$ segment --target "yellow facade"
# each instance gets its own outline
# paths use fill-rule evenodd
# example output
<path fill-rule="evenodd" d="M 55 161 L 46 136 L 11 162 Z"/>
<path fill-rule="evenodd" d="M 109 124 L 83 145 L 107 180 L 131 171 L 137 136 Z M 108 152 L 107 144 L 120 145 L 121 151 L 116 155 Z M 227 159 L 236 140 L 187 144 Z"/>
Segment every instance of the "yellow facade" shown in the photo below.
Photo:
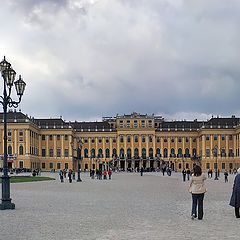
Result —
<path fill-rule="evenodd" d="M 217 166 L 221 171 L 225 169 L 229 170 L 240 167 L 240 158 L 239 154 L 240 142 L 239 138 L 240 134 L 240 130 L 239 119 L 235 117 L 225 118 L 213 118 L 208 121 L 165 121 L 162 117 L 151 115 L 132 114 L 107 118 L 103 118 L 102 122 L 68 122 L 64 121 L 60 118 L 54 119 L 34 119 L 20 112 L 8 112 L 8 157 L 9 167 L 16 168 L 24 168 L 31 169 L 38 168 L 44 171 L 64 169 L 76 169 L 79 163 L 82 170 L 94 169 L 104 167 L 110 167 L 124 170 L 129 169 L 134 169 L 143 167 L 149 170 L 155 170 L 161 167 L 162 162 L 168 163 L 174 170 L 180 171 L 184 168 L 192 168 L 194 163 L 200 164 L 204 170 L 209 169 L 213 169 Z M 3 157 L 3 122 L 0 125 L 0 153 Z M 81 160 L 77 160 L 77 148 L 81 147 Z M 0 159 L 0 168 L 3 162 Z"/>

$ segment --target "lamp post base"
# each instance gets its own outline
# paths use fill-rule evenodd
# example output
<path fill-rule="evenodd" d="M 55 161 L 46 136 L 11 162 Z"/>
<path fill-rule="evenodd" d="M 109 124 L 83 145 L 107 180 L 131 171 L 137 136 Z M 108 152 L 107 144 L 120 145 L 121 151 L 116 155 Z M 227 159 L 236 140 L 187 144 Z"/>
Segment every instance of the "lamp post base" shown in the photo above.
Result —
<path fill-rule="evenodd" d="M 11 199 L 9 200 L 3 201 L 2 199 L 2 203 L 0 205 L 0 210 L 4 210 L 11 209 L 11 210 L 15 209 L 15 204 L 13 203 L 11 203 Z"/>
<path fill-rule="evenodd" d="M 2 178 L 2 197 L 0 206 L 0 210 L 13 209 L 15 209 L 15 204 L 13 203 L 11 203 L 10 192 L 10 177 L 8 175 L 4 175 L 0 178 Z"/>

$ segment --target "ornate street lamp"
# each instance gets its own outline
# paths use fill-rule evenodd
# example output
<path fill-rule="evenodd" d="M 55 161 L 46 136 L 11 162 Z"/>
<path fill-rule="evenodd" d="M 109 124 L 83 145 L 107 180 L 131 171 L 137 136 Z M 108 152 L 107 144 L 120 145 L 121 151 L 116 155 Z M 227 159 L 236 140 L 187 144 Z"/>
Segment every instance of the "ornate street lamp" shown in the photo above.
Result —
<path fill-rule="evenodd" d="M 214 180 L 219 180 L 218 177 L 218 168 L 217 157 L 218 149 L 216 145 L 212 150 L 213 156 L 214 156 L 216 161 L 215 164 L 215 176 Z"/>
<path fill-rule="evenodd" d="M 15 209 L 15 204 L 11 202 L 10 193 L 10 178 L 8 174 L 7 150 L 7 109 L 8 107 L 12 107 L 17 108 L 20 102 L 25 89 L 26 83 L 22 80 L 21 75 L 20 75 L 18 80 L 15 81 L 16 72 L 12 69 L 11 64 L 6 61 L 5 56 L 2 62 L 0 62 L 0 70 L 3 80 L 3 96 L 0 96 L 1 100 L 0 101 L 3 107 L 4 134 L 4 154 L 3 165 L 2 186 L 2 197 L 0 206 L 0 210 L 11 209 Z M 13 101 L 11 97 L 11 92 L 13 85 L 15 85 L 15 89 L 18 97 L 18 101 Z"/>
<path fill-rule="evenodd" d="M 77 156 L 77 166 L 78 164 L 77 171 L 77 182 L 82 182 L 81 178 L 80 177 L 80 160 L 82 159 L 81 155 L 82 147 L 82 141 L 80 140 L 78 141 Z"/>

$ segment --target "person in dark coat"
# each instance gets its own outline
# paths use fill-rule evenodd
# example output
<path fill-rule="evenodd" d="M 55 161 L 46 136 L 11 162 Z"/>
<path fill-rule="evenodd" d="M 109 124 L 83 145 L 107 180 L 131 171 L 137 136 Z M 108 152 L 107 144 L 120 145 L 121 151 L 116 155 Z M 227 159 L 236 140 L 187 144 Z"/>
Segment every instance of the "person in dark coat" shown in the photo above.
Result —
<path fill-rule="evenodd" d="M 232 195 L 230 201 L 229 205 L 235 208 L 235 214 L 236 218 L 240 218 L 239 207 L 240 209 L 240 167 L 237 171 L 237 174 L 234 180 Z"/>
<path fill-rule="evenodd" d="M 183 180 L 185 183 L 186 179 L 186 172 L 185 167 L 182 171 Z"/>

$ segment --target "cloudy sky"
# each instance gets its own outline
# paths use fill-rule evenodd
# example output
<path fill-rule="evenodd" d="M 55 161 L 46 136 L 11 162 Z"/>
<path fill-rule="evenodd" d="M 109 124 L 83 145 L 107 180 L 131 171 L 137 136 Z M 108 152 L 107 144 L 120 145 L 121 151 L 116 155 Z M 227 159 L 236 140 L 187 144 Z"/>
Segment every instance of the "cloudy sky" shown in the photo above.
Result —
<path fill-rule="evenodd" d="M 135 112 L 161 115 L 168 119 L 207 119 L 213 115 L 226 116 L 236 115 L 240 117 L 240 33 L 239 29 L 240 17 L 240 0 L 90 0 L 1 0 L 0 11 L 0 58 L 6 57 L 18 74 L 22 75 L 27 84 L 20 108 L 23 112 L 35 117 L 57 117 L 62 116 L 66 120 L 95 120 L 105 116 Z"/>

